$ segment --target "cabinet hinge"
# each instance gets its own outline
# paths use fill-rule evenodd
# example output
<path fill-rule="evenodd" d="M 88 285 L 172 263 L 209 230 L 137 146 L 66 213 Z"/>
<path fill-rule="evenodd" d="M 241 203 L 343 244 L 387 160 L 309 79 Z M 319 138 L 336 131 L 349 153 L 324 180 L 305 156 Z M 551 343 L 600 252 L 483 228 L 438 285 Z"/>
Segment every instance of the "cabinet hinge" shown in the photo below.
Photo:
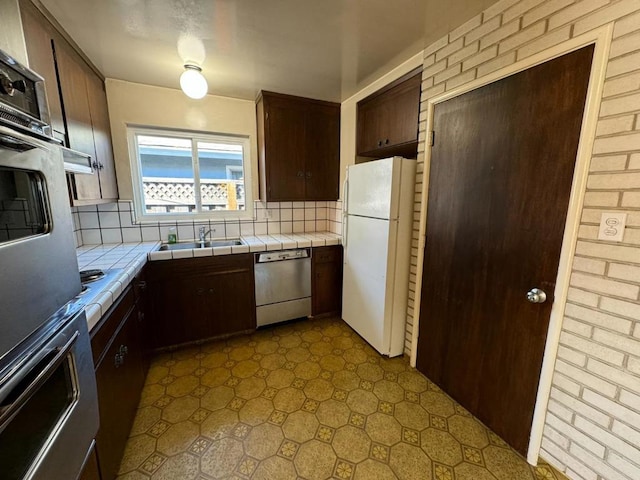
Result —
<path fill-rule="evenodd" d="M 430 131 L 428 135 L 428 139 L 427 139 L 429 147 L 430 146 L 434 146 L 435 142 L 435 131 Z"/>

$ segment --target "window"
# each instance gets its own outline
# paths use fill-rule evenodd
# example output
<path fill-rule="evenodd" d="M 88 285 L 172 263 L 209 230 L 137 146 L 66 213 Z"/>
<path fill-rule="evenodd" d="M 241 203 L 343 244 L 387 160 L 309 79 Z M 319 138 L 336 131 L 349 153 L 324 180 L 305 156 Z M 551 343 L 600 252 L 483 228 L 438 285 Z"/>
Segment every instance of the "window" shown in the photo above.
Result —
<path fill-rule="evenodd" d="M 252 208 L 249 149 L 249 138 L 225 135 L 131 128 L 129 135 L 135 210 L 139 220 L 161 220 L 166 219 L 227 217 L 244 218 L 252 216 Z"/>

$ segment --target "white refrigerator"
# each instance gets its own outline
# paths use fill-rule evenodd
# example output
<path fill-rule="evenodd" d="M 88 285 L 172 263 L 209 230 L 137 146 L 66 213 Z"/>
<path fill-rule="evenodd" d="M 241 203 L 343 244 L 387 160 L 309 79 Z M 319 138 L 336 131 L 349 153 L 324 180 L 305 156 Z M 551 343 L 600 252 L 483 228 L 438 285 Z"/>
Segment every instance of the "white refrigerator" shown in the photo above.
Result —
<path fill-rule="evenodd" d="M 344 256 L 342 317 L 351 327 L 381 354 L 391 356 L 402 355 L 404 348 L 410 263 L 410 255 L 416 161 L 397 157 L 393 157 L 355 165 L 348 167 L 344 196 L 343 238 Z"/>

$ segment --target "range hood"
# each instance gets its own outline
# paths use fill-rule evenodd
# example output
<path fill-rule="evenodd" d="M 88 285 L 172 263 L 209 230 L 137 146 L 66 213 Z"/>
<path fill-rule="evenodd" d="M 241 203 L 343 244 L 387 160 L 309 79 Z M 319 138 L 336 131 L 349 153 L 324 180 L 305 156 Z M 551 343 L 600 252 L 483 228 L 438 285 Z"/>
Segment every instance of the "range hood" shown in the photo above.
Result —
<path fill-rule="evenodd" d="M 81 152 L 64 147 L 60 147 L 63 155 L 65 172 L 79 174 L 93 174 L 94 171 L 91 165 L 91 156 Z"/>

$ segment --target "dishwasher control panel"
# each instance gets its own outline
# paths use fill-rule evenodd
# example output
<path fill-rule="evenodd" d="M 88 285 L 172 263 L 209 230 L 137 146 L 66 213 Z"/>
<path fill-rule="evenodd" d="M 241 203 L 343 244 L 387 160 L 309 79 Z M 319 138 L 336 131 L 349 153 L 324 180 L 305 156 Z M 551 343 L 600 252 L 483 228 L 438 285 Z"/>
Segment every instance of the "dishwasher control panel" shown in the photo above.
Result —
<path fill-rule="evenodd" d="M 293 250 L 289 250 L 268 252 L 257 254 L 255 259 L 256 263 L 277 262 L 275 261 L 291 260 L 307 258 L 310 256 L 308 249 L 297 249 Z"/>

